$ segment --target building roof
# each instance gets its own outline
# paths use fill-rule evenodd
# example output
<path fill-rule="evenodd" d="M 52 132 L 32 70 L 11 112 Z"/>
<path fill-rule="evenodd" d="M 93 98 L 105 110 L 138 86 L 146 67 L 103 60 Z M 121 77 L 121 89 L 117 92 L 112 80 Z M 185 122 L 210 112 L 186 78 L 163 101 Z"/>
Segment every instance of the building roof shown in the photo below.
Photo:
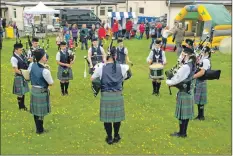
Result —
<path fill-rule="evenodd" d="M 101 3 L 101 5 L 115 5 L 119 3 L 125 3 L 125 0 L 97 0 L 99 1 L 95 0 L 85 0 L 87 1 L 83 0 L 81 1 L 75 0 L 77 1 L 68 1 L 62 2 L 64 1 L 57 2 L 59 1 L 55 2 L 51 1 L 42 2 L 47 6 L 66 6 L 83 5 L 96 5 Z M 21 6 L 34 6 L 38 4 L 38 1 L 19 1 L 17 2 L 5 2 L 6 5 Z"/>
<path fill-rule="evenodd" d="M 219 4 L 228 5 L 232 5 L 232 1 L 230 0 L 170 0 L 170 4 Z"/>

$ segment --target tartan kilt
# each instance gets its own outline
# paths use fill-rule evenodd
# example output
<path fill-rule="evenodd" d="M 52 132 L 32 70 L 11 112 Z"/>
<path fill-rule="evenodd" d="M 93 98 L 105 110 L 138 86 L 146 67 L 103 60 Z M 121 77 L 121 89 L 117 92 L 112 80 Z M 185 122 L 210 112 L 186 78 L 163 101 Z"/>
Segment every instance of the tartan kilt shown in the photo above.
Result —
<path fill-rule="evenodd" d="M 73 73 L 71 68 L 66 68 L 59 66 L 58 67 L 57 77 L 60 81 L 64 81 L 73 80 Z M 62 74 L 64 70 L 65 70 L 68 69 L 69 75 L 67 77 L 63 77 Z"/>
<path fill-rule="evenodd" d="M 16 76 L 14 77 L 13 90 L 13 94 L 15 94 L 19 96 L 25 95 L 25 93 L 29 92 L 29 89 L 28 82 L 24 80 L 23 76 Z"/>
<path fill-rule="evenodd" d="M 206 80 L 204 81 L 198 80 L 197 78 L 195 87 L 194 92 L 195 97 L 194 100 L 195 98 L 195 103 L 200 105 L 204 105 L 207 104 L 207 84 Z"/>
<path fill-rule="evenodd" d="M 194 115 L 194 101 L 193 97 L 194 98 L 192 94 L 189 94 L 185 92 L 180 92 L 180 90 L 177 94 L 176 105 L 175 117 L 180 120 L 181 118 L 181 120 L 186 119 L 192 119 Z"/>
<path fill-rule="evenodd" d="M 119 92 L 101 92 L 100 107 L 100 121 L 105 122 L 119 122 L 125 120 L 124 100 L 124 99 L 121 91 L 117 91 Z"/>
<path fill-rule="evenodd" d="M 48 89 L 32 87 L 31 92 L 30 106 L 30 110 L 31 114 L 42 117 L 50 113 L 51 111 L 49 95 L 49 91 Z"/>

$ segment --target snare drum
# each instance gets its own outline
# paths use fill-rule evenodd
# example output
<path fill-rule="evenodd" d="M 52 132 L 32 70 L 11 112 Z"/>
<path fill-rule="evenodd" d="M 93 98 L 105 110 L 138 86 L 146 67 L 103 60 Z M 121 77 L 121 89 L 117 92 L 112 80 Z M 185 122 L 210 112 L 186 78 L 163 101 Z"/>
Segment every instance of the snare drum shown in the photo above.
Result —
<path fill-rule="evenodd" d="M 150 72 L 150 78 L 153 79 L 163 79 L 164 78 L 163 71 L 164 66 L 163 65 L 158 63 L 155 63 L 149 66 Z"/>

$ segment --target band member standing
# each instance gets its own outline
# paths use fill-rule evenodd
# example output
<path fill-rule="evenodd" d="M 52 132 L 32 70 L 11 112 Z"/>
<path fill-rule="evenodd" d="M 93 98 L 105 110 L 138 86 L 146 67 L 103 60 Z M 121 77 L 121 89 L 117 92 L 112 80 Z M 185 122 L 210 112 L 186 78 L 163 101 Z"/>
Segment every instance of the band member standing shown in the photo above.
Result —
<path fill-rule="evenodd" d="M 166 65 L 166 59 L 165 52 L 160 48 L 161 44 L 161 40 L 155 40 L 154 44 L 154 48 L 152 45 L 152 49 L 147 59 L 148 64 L 150 65 L 154 63 L 159 63 L 165 65 Z M 159 79 L 153 79 L 152 82 L 153 90 L 152 95 L 156 95 L 157 96 L 159 95 L 159 91 L 161 86 L 161 80 Z"/>
<path fill-rule="evenodd" d="M 92 39 L 92 46 L 88 51 L 88 59 L 90 63 L 90 65 L 89 74 L 93 74 L 93 68 L 94 68 L 96 64 L 103 62 L 106 62 L 106 58 L 105 53 L 103 48 L 99 45 L 98 44 L 97 38 L 93 38 L 95 39 Z"/>
<path fill-rule="evenodd" d="M 66 42 L 61 42 L 60 46 L 60 50 L 56 55 L 56 59 L 58 66 L 58 71 L 57 76 L 60 81 L 61 91 L 62 95 L 68 95 L 69 80 L 73 80 L 73 75 L 72 71 L 71 66 L 74 62 L 69 60 L 69 56 L 71 55 L 71 51 L 67 49 L 66 44 Z"/>
<path fill-rule="evenodd" d="M 49 93 L 50 95 L 48 87 L 52 85 L 53 84 L 53 80 L 51 76 L 51 74 L 49 70 L 45 68 L 44 64 L 47 62 L 46 54 L 44 50 L 42 49 L 38 49 L 35 53 L 35 58 L 36 62 L 30 64 L 29 70 L 30 74 L 30 78 L 32 87 L 31 91 L 30 110 L 31 114 L 34 115 L 34 119 L 36 127 L 36 133 L 41 135 L 44 131 L 43 122 L 44 116 L 48 115 L 51 111 Z"/>
<path fill-rule="evenodd" d="M 124 39 L 118 38 L 118 41 L 117 41 L 119 45 L 116 50 L 117 51 L 116 56 L 116 61 L 120 64 L 124 64 L 128 63 L 132 64 L 133 63 L 129 60 L 128 51 L 126 47 L 124 47 L 123 40 Z M 122 82 L 122 87 L 124 83 L 125 82 Z"/>
<path fill-rule="evenodd" d="M 179 68 L 177 72 L 171 79 L 172 80 L 166 80 L 167 85 L 173 87 L 171 86 L 176 86 L 179 90 L 177 94 L 176 107 L 175 116 L 179 121 L 179 132 L 175 132 L 174 134 L 171 134 L 171 136 L 182 137 L 184 138 L 187 137 L 187 130 L 189 119 L 192 119 L 194 114 L 194 99 L 192 89 L 192 82 L 193 84 L 192 78 L 195 72 L 195 66 L 196 58 L 194 53 L 192 49 L 188 48 L 185 48 L 182 53 L 182 57 L 183 61 L 182 60 L 183 65 Z"/>
<path fill-rule="evenodd" d="M 33 60 L 33 55 L 35 50 L 39 49 L 39 39 L 37 38 L 33 38 L 32 41 L 32 49 L 29 49 L 28 54 L 27 54 L 30 61 L 31 63 Z"/>
<path fill-rule="evenodd" d="M 201 77 L 205 74 L 206 70 L 210 69 L 211 67 L 210 59 L 211 55 L 211 51 L 209 47 L 207 46 L 205 50 L 201 55 L 201 58 L 199 64 L 199 70 L 194 76 L 194 77 L 196 80 L 196 85 L 194 90 L 195 100 L 196 105 L 197 103 L 198 109 L 198 115 L 195 119 L 201 120 L 205 120 L 204 113 L 204 107 L 207 103 L 207 82 L 208 81 L 199 79 Z"/>
<path fill-rule="evenodd" d="M 114 47 L 113 46 L 107 56 L 107 60 L 106 65 L 100 67 L 95 69 L 94 73 L 91 78 L 91 82 L 92 81 L 97 78 L 99 78 L 101 82 L 101 90 L 100 111 L 100 121 L 104 122 L 104 126 L 107 134 L 106 141 L 108 144 L 117 143 L 121 138 L 119 134 L 120 124 L 121 126 L 121 121 L 125 120 L 124 101 L 122 94 L 122 83 L 127 77 L 127 71 L 129 68 L 126 64 L 126 66 L 118 64 L 115 59 L 116 52 L 116 48 Z M 112 139 L 112 126 L 113 124 L 114 132 L 114 139 Z"/>
<path fill-rule="evenodd" d="M 14 79 L 13 90 L 13 94 L 15 94 L 19 97 L 17 97 L 19 108 L 20 110 L 24 110 L 27 111 L 27 106 L 26 108 L 24 101 L 25 103 L 25 95 L 28 91 L 29 93 L 29 88 L 28 83 L 24 78 L 21 71 L 19 70 L 22 69 L 26 70 L 28 69 L 28 65 L 27 60 L 22 54 L 22 50 L 23 46 L 21 43 L 16 43 L 14 46 L 14 52 L 12 57 L 11 58 L 11 63 L 15 74 Z"/>
<path fill-rule="evenodd" d="M 120 64 L 132 63 L 129 59 L 128 53 L 128 49 L 124 46 L 123 41 L 123 39 L 119 38 L 118 37 L 118 41 L 117 41 L 119 45 L 117 48 L 117 54 L 116 61 Z"/>

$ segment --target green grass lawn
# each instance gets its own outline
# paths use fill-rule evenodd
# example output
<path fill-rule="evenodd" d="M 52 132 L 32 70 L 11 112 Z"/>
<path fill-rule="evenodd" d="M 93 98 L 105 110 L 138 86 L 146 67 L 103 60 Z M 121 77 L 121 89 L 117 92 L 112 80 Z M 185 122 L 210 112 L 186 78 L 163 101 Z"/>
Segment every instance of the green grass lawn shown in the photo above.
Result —
<path fill-rule="evenodd" d="M 1 154 L 167 154 L 231 154 L 231 67 L 231 56 L 217 53 L 212 56 L 212 69 L 222 69 L 221 80 L 208 81 L 208 104 L 205 108 L 205 112 L 206 120 L 202 122 L 193 120 L 189 122 L 188 133 L 188 138 L 184 139 L 170 137 L 169 134 L 178 130 L 178 121 L 174 116 L 176 101 L 176 95 L 177 89 L 172 88 L 172 95 L 169 95 L 169 90 L 164 81 L 162 81 L 161 92 L 161 97 L 152 96 L 152 86 L 151 81 L 148 77 L 149 68 L 146 59 L 149 53 L 149 48 L 150 40 L 138 40 L 124 41 L 129 50 L 129 55 L 134 64 L 132 68 L 133 77 L 124 83 L 124 94 L 125 102 L 126 120 L 122 122 L 120 133 L 122 139 L 120 143 L 110 146 L 104 142 L 106 134 L 102 123 L 99 119 L 99 95 L 95 98 L 90 87 L 91 84 L 89 76 L 84 79 L 84 61 L 83 56 L 87 55 L 87 51 L 78 49 L 76 53 L 77 58 L 73 68 L 74 80 L 70 82 L 69 92 L 69 96 L 62 97 L 60 93 L 60 83 L 56 76 L 57 72 L 57 65 L 55 59 L 57 48 L 55 44 L 55 38 L 50 39 L 51 44 L 48 52 L 50 56 L 49 63 L 52 75 L 55 82 L 51 89 L 51 101 L 52 113 L 45 117 L 44 126 L 49 132 L 38 136 L 35 132 L 35 126 L 33 116 L 28 112 L 19 111 L 16 96 L 12 94 L 13 82 L 13 71 L 11 67 L 10 60 L 12 53 L 12 47 L 16 40 L 4 40 L 3 47 L 1 54 Z M 166 54 L 168 63 L 165 69 L 170 69 L 176 62 L 176 53 L 168 52 Z M 29 109 L 30 93 L 26 94 L 26 105 Z M 195 104 L 195 117 L 197 114 L 197 108 Z"/>

